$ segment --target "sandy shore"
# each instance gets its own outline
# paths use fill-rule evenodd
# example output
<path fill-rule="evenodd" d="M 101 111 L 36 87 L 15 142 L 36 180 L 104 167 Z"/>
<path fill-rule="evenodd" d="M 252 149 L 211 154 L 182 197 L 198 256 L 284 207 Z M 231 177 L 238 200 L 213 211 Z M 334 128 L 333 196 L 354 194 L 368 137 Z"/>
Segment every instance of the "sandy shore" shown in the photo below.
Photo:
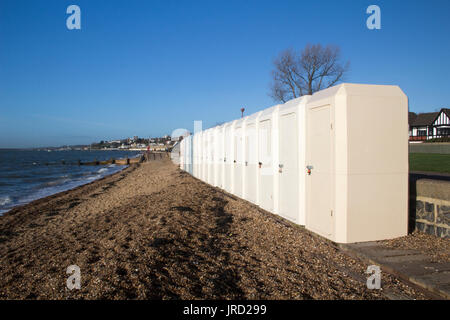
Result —
<path fill-rule="evenodd" d="M 121 172 L 78 188 L 42 199 L 12 210 L 0 218 L 0 298 L 7 299 L 214 299 L 384 299 L 387 291 L 401 297 L 422 299 L 423 295 L 384 273 L 382 279 L 383 291 L 366 289 L 366 265 L 345 255 L 332 244 L 273 215 L 264 212 L 244 201 L 228 195 L 182 172 L 168 160 L 133 165 Z M 66 287 L 66 267 L 76 264 L 81 268 L 81 289 L 69 291 Z"/>

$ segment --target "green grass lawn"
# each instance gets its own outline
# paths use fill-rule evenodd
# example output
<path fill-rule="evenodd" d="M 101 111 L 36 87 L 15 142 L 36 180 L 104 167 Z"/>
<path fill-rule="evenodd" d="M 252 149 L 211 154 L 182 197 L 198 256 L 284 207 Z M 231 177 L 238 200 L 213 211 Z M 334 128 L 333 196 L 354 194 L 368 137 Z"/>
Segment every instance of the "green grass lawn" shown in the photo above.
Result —
<path fill-rule="evenodd" d="M 421 153 L 409 153 L 409 161 L 410 171 L 426 171 L 433 172 L 450 173 L 450 154 L 443 154 Z"/>

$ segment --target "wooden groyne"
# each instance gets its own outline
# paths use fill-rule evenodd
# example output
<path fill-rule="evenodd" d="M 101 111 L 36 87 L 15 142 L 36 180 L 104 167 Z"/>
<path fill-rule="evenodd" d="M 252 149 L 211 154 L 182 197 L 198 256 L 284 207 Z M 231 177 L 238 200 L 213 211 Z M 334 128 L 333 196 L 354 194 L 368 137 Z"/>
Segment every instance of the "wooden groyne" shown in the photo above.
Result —
<path fill-rule="evenodd" d="M 106 165 L 114 164 L 121 165 L 128 165 L 145 162 L 150 161 L 159 161 L 168 158 L 169 154 L 166 152 L 146 152 L 135 158 L 127 158 L 129 157 L 118 159 L 113 158 L 106 160 L 100 161 L 96 159 L 93 161 L 86 162 L 82 162 L 82 161 L 78 159 L 76 163 L 70 162 L 63 160 L 57 163 L 45 163 L 45 165 L 54 165 L 54 164 L 87 166 Z"/>

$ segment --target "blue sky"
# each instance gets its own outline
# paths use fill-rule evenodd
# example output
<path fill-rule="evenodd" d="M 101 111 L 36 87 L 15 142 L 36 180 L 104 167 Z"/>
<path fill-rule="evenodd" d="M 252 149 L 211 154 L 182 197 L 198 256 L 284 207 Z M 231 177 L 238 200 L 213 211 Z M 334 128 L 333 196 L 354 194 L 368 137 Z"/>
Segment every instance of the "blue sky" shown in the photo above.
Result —
<path fill-rule="evenodd" d="M 420 112 L 434 111 L 450 105 L 449 77 L 450 73 L 450 0 L 408 1 L 362 1 L 354 0 L 332 1 L 249 1 L 209 1 L 63 0 L 0 0 L 0 147 L 29 147 L 84 143 L 136 135 L 144 137 L 169 134 L 176 128 L 193 129 L 193 120 L 203 120 L 205 127 L 239 117 L 241 106 L 249 114 L 274 104 L 268 94 L 273 59 L 281 51 L 290 47 L 301 50 L 307 43 L 335 44 L 341 47 L 343 58 L 352 64 L 346 82 L 399 85 L 409 97 L 411 111 Z M 373 3 L 381 7 L 381 30 L 367 30 L 365 9 Z M 66 7 L 76 3 L 81 9 L 81 30 L 67 30 L 66 25 Z"/>

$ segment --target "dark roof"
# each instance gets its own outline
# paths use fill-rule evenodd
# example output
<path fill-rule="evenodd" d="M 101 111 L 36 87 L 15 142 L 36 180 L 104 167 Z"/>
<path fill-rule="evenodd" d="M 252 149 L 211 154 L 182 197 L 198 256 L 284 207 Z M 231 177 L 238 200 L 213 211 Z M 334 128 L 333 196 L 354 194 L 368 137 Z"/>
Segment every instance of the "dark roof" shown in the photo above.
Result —
<path fill-rule="evenodd" d="M 408 115 L 408 124 L 411 125 L 417 117 L 417 114 L 413 112 L 409 112 Z"/>
<path fill-rule="evenodd" d="M 421 113 L 417 115 L 417 116 L 411 125 L 412 126 L 423 126 L 432 125 L 434 121 L 439 114 L 441 112 L 432 112 L 430 113 Z"/>
<path fill-rule="evenodd" d="M 448 108 L 443 108 L 442 110 L 441 108 L 441 113 L 443 111 L 447 116 L 448 117 L 450 118 L 450 109 Z"/>

